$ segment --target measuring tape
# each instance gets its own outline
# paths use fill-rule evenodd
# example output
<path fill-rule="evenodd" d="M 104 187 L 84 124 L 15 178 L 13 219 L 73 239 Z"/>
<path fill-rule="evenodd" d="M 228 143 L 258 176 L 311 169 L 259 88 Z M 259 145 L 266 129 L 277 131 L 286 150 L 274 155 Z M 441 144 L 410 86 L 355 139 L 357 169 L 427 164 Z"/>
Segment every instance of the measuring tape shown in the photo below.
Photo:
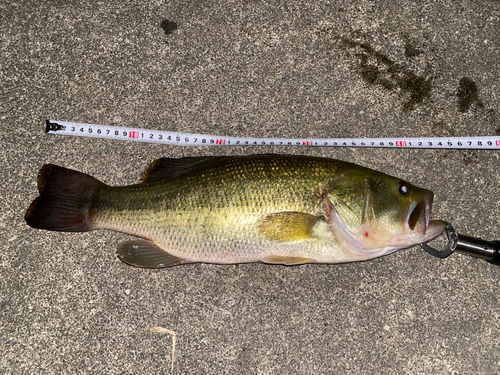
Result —
<path fill-rule="evenodd" d="M 300 138 L 294 139 L 266 138 L 229 137 L 223 136 L 185 133 L 135 128 L 47 120 L 45 131 L 49 134 L 54 134 L 129 141 L 155 143 L 184 146 L 301 146 L 324 147 L 357 147 L 390 148 L 442 149 L 500 149 L 500 136 L 458 137 L 390 138 L 338 138 L 320 139 Z"/>

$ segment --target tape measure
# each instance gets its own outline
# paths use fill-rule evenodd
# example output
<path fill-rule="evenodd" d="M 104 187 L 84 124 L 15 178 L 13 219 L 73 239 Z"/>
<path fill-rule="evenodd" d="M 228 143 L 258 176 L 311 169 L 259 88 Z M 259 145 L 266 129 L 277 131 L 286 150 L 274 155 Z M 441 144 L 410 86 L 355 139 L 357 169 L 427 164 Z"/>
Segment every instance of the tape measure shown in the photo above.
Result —
<path fill-rule="evenodd" d="M 293 139 L 232 137 L 154 130 L 126 127 L 101 125 L 47 120 L 45 131 L 49 134 L 65 135 L 107 139 L 165 144 L 183 146 L 290 146 L 313 147 L 356 147 L 389 148 L 441 149 L 489 149 L 500 150 L 500 136 L 456 137 L 434 137 L 412 138 L 403 137 L 397 138 L 335 138 L 321 139 L 299 138 Z"/>

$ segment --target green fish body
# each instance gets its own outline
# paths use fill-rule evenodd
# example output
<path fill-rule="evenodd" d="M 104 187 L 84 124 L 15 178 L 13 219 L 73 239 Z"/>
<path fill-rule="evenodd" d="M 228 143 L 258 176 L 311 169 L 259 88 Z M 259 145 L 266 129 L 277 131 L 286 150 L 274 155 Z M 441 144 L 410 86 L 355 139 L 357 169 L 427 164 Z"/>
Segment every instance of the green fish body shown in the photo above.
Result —
<path fill-rule="evenodd" d="M 304 156 L 252 155 L 248 156 L 222 156 L 173 159 L 166 158 L 158 159 L 147 168 L 138 184 L 119 187 L 108 186 L 85 174 L 52 165 L 43 165 L 38 178 L 39 197 L 33 201 L 25 216 L 27 224 L 35 228 L 62 231 L 85 231 L 97 229 L 110 229 L 143 238 L 118 245 L 118 256 L 127 263 L 141 267 L 156 268 L 196 262 L 227 264 L 235 263 L 260 262 L 290 265 L 308 263 L 337 263 L 365 260 L 428 241 L 442 233 L 445 222 L 429 220 L 433 194 L 394 177 L 353 164 L 332 159 Z"/>

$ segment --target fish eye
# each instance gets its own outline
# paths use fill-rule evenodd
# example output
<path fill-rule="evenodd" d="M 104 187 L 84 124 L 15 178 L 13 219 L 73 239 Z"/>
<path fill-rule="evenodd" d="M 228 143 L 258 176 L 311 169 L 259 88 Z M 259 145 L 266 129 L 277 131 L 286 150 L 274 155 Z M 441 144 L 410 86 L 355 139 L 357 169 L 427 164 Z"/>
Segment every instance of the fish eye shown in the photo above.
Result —
<path fill-rule="evenodd" d="M 402 181 L 400 183 L 399 181 L 398 189 L 400 193 L 404 195 L 408 195 L 410 192 L 410 187 L 409 183 Z"/>

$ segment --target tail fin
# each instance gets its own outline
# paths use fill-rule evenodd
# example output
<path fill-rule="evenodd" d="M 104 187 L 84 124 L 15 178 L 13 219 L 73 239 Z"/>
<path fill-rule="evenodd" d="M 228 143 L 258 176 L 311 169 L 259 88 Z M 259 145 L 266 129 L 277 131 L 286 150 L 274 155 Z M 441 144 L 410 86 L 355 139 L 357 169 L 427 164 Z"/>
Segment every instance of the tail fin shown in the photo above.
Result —
<path fill-rule="evenodd" d="M 32 202 L 25 215 L 25 219 L 28 225 L 34 228 L 56 231 L 79 232 L 88 231 L 94 229 L 89 222 L 91 207 L 91 200 L 97 190 L 105 185 L 96 179 L 86 174 L 54 165 L 46 164 L 41 169 L 38 176 L 38 188 L 40 196 Z"/>

